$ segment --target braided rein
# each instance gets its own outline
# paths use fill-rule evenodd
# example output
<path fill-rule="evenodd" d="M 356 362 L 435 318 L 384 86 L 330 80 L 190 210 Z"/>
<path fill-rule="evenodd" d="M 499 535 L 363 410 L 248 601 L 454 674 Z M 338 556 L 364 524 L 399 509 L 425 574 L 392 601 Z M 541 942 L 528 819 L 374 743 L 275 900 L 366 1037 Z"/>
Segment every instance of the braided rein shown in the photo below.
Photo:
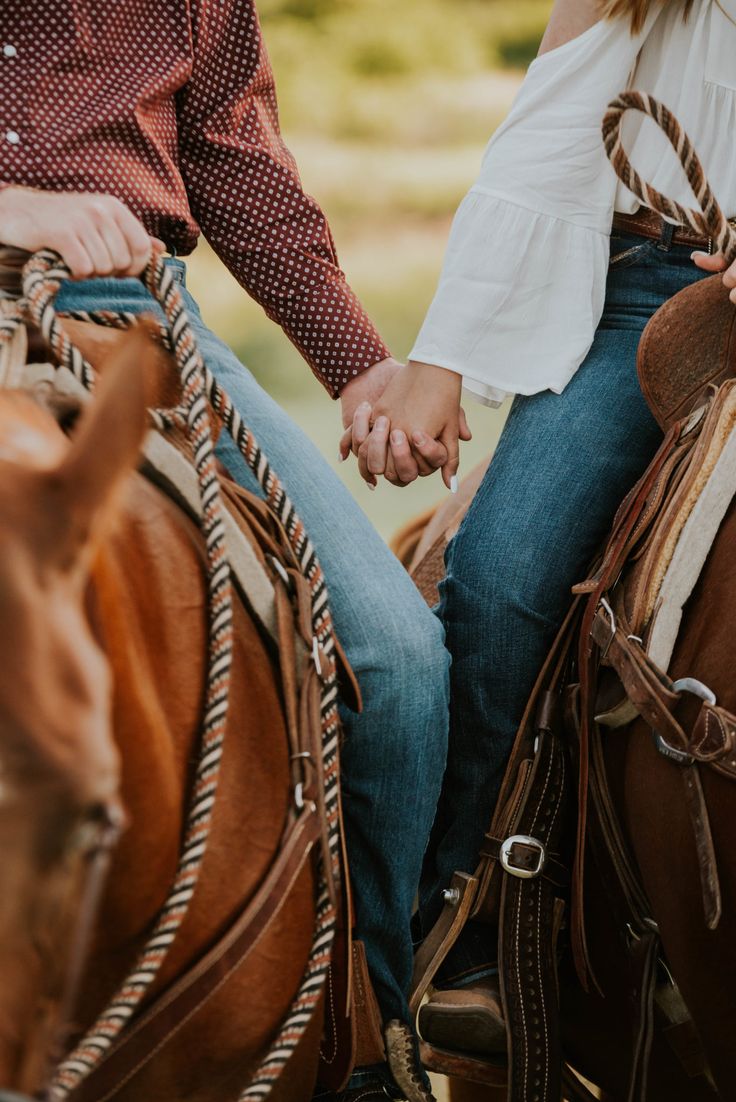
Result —
<path fill-rule="evenodd" d="M 52 1102 L 64 1101 L 102 1060 L 130 1022 L 153 983 L 187 915 L 205 857 L 214 811 L 227 722 L 233 645 L 232 590 L 208 401 L 218 414 L 262 488 L 270 510 L 283 525 L 298 567 L 309 585 L 315 653 L 320 654 L 323 790 L 328 828 L 329 859 L 320 861 L 316 919 L 312 946 L 302 982 L 282 1026 L 239 1102 L 260 1102 L 267 1097 L 302 1038 L 318 1005 L 328 970 L 337 917 L 336 889 L 340 876 L 338 729 L 335 641 L 324 576 L 313 547 L 282 484 L 228 396 L 204 364 L 180 292 L 161 255 L 153 257 L 143 276 L 148 290 L 161 306 L 167 320 L 161 336 L 176 360 L 182 388 L 182 402 L 176 409 L 148 411 L 154 427 L 163 432 L 176 425 L 186 432 L 197 477 L 201 507 L 200 523 L 205 543 L 208 598 L 208 659 L 204 713 L 197 764 L 177 871 L 154 928 L 135 965 L 97 1021 L 57 1069 L 47 1095 Z M 0 320 L 0 344 L 12 341 L 22 326 L 35 323 L 54 353 L 59 366 L 66 367 L 87 390 L 94 390 L 95 371 L 64 334 L 53 304 L 60 285 L 71 274 L 57 254 L 44 250 L 34 255 L 23 269 L 23 295 Z M 132 315 L 102 314 L 92 319 L 122 328 L 135 320 Z"/>
<path fill-rule="evenodd" d="M 729 223 L 717 201 L 690 139 L 679 122 L 670 110 L 650 95 L 634 91 L 627 91 L 618 96 L 609 106 L 603 119 L 602 134 L 607 155 L 619 178 L 640 202 L 669 220 L 688 227 L 701 236 L 710 238 L 717 252 L 723 255 L 728 265 L 736 259 L 736 231 Z M 653 119 L 665 134 L 677 155 L 700 209 L 688 208 L 663 195 L 643 179 L 633 167 L 623 145 L 621 131 L 624 114 L 630 110 L 636 110 Z"/>

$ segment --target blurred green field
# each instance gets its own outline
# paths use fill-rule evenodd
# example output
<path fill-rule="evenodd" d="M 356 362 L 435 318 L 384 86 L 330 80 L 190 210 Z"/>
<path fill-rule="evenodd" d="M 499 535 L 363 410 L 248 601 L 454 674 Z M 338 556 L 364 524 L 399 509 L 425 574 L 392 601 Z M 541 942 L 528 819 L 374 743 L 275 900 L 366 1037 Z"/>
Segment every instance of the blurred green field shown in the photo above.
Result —
<path fill-rule="evenodd" d="M 486 141 L 507 112 L 528 62 L 535 54 L 551 5 L 550 0 L 316 0 L 260 0 L 262 21 L 277 80 L 284 134 L 299 163 L 306 189 L 318 198 L 330 217 L 343 268 L 397 357 L 406 357 L 435 288 L 452 213 L 476 174 Z M 290 343 L 236 284 L 204 245 L 191 260 L 189 283 L 209 322 L 318 445 L 334 468 L 340 429 L 339 406 L 330 401 Z M 337 468 L 381 533 L 388 537 L 398 525 L 446 492 L 437 476 L 400 491 L 384 483 L 372 494 L 362 485 L 352 461 Z M 471 403 L 467 411 L 476 439 L 463 451 L 462 466 L 466 470 L 495 444 L 504 414 Z"/>

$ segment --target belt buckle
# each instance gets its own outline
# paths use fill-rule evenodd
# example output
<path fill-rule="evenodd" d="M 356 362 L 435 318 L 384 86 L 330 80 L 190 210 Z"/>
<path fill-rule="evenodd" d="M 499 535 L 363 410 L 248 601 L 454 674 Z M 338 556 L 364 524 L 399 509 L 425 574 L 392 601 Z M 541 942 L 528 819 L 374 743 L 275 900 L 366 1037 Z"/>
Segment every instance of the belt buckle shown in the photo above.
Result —
<path fill-rule="evenodd" d="M 500 863 L 507 873 L 521 879 L 532 879 L 541 875 L 547 860 L 547 853 L 545 845 L 539 840 L 531 836 L 518 834 L 509 836 L 502 842 L 499 853 Z M 535 868 L 527 868 L 513 862 L 513 849 L 518 844 L 537 851 L 537 862 Z"/>

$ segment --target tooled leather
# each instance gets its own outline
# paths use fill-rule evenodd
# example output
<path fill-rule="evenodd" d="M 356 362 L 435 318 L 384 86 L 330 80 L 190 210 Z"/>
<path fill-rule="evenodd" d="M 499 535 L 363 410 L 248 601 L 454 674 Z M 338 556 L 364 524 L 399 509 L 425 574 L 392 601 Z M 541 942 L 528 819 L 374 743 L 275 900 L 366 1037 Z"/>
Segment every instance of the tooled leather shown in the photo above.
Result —
<path fill-rule="evenodd" d="M 720 383 L 736 372 L 736 313 L 718 274 L 691 285 L 672 297 L 657 311 L 644 329 L 638 351 L 638 371 L 641 388 L 652 412 L 662 428 L 666 429 L 676 420 L 685 416 L 703 401 L 709 386 Z"/>
<path fill-rule="evenodd" d="M 354 1008 L 356 1043 L 355 1065 L 359 1067 L 369 1066 L 383 1062 L 386 1057 L 381 1015 L 370 978 L 363 942 L 355 941 L 353 945 L 354 977 Z"/>
<path fill-rule="evenodd" d="M 555 906 L 560 890 L 545 876 L 524 880 L 505 873 L 502 887 L 499 961 L 509 1044 L 509 1102 L 558 1102 L 561 1089 L 561 1060 L 555 938 Z M 556 736 L 547 731 L 541 731 L 526 800 L 512 828 L 514 832 L 535 837 L 553 852 L 559 847 L 569 789 L 564 749 Z"/>
<path fill-rule="evenodd" d="M 535 757 L 534 742 L 539 719 L 538 710 L 541 697 L 548 692 L 556 693 L 562 681 L 562 671 L 571 647 L 580 610 L 580 600 L 574 600 L 571 605 L 538 677 L 530 697 L 516 737 L 488 834 L 493 837 L 505 837 L 514 832 L 513 824 L 517 821 L 519 810 L 528 797 L 529 785 Z M 503 871 L 498 861 L 490 857 L 484 857 L 475 871 L 479 886 L 471 917 L 495 925 L 498 920 Z"/>

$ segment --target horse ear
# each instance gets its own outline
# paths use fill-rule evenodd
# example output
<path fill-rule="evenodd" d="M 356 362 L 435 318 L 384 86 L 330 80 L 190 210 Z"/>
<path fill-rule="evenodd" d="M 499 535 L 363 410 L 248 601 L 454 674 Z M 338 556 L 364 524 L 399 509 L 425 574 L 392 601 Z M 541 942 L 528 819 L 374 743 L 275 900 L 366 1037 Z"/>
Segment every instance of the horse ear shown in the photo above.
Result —
<path fill-rule="evenodd" d="M 81 418 L 67 455 L 54 473 L 53 480 L 60 494 L 66 534 L 78 545 L 85 543 L 106 513 L 121 480 L 135 468 L 146 428 L 147 391 L 151 373 L 148 369 L 156 354 L 146 323 L 138 325 L 123 337 L 104 367 L 94 396 Z"/>

